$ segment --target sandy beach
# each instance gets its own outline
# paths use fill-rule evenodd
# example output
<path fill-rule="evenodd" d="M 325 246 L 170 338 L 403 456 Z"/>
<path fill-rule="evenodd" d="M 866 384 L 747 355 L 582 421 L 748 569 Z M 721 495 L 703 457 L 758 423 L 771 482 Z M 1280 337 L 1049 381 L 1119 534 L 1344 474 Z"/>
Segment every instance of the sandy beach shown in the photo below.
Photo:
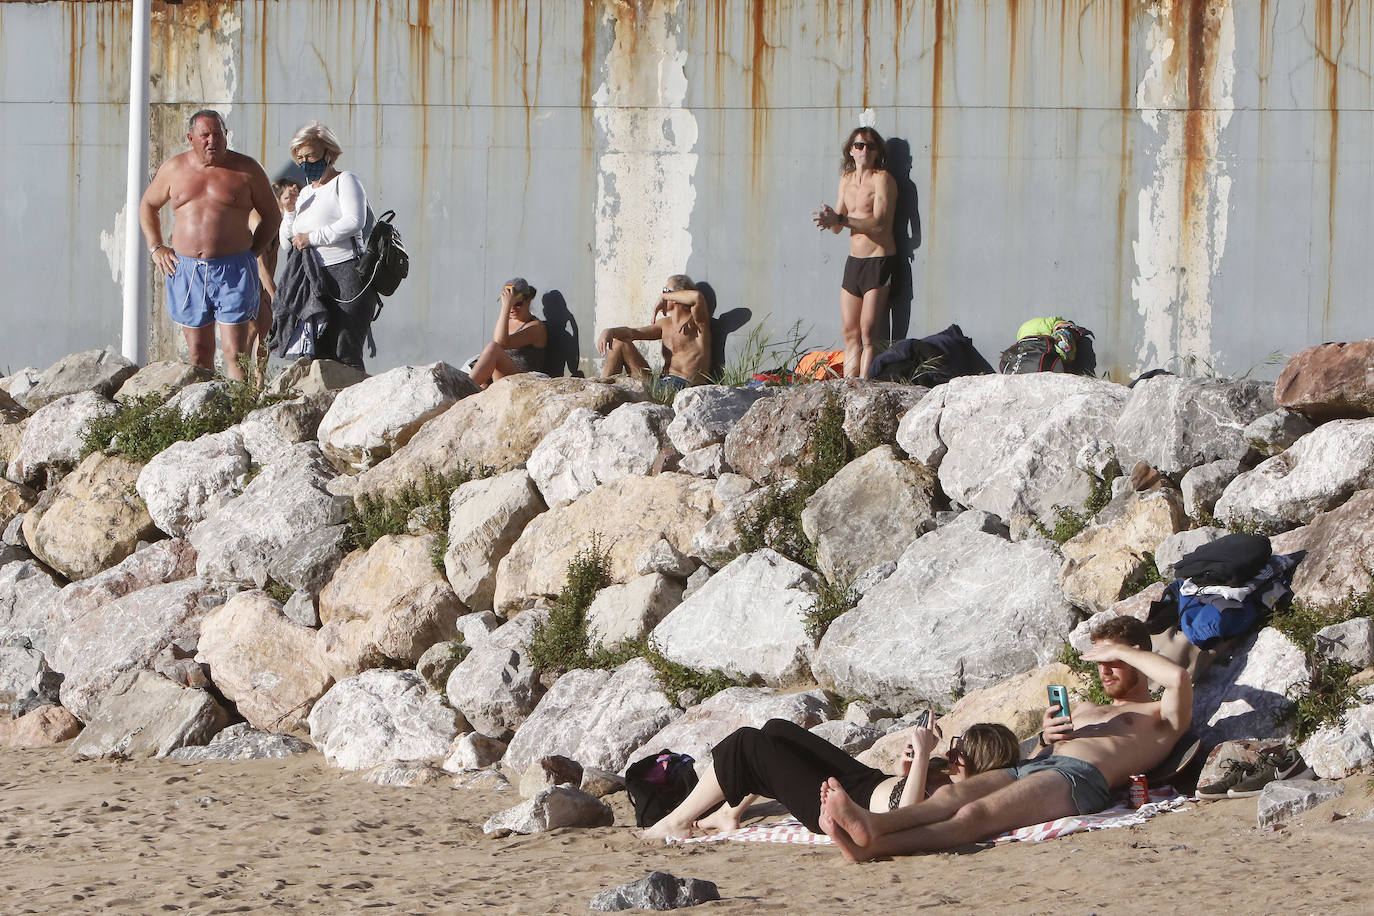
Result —
<path fill-rule="evenodd" d="M 559 831 L 531 837 L 484 838 L 480 827 L 487 816 L 519 801 L 516 793 L 453 788 L 447 781 L 413 789 L 379 787 L 331 767 L 315 752 L 286 760 L 208 763 L 77 761 L 59 749 L 0 749 L 0 826 L 4 848 L 0 896 L 4 913 L 228 913 L 268 911 L 422 913 L 584 913 L 593 894 L 656 870 L 715 881 L 723 897 L 699 912 L 863 912 L 1154 913 L 1186 902 L 1188 909 L 1221 913 L 1361 913 L 1369 911 L 1368 852 L 1374 836 L 1369 779 L 1360 775 L 1345 781 L 1346 794 L 1275 829 L 1255 828 L 1255 799 L 1200 803 L 1133 827 L 968 852 L 850 865 L 832 848 L 730 843 L 665 848 L 645 846 L 624 827 Z M 619 823 L 633 823 L 623 792 L 612 799 Z"/>

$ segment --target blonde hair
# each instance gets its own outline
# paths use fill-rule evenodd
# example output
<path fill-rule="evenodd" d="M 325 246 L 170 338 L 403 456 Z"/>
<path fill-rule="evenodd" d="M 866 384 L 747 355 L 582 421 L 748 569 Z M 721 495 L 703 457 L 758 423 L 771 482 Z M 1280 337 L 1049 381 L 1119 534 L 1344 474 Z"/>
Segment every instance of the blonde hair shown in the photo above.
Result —
<path fill-rule="evenodd" d="M 342 149 L 336 136 L 329 128 L 317 121 L 310 121 L 299 129 L 292 138 L 288 151 L 293 158 L 300 147 L 310 144 L 319 144 L 330 157 L 332 162 L 341 157 Z"/>

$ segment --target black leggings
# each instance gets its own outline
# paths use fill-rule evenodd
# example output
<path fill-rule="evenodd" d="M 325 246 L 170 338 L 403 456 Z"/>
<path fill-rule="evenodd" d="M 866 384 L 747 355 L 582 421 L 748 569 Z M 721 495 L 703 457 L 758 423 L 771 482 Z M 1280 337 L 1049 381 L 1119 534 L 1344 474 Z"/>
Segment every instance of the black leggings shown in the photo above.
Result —
<path fill-rule="evenodd" d="M 828 777 L 836 778 L 856 803 L 867 807 L 875 788 L 890 776 L 860 762 L 833 744 L 789 721 L 772 718 L 761 729 L 742 727 L 723 739 L 713 750 L 713 765 L 717 779 L 728 802 L 733 806 L 750 794 L 763 795 L 779 801 L 812 832 L 819 832 L 820 786 Z"/>
<path fill-rule="evenodd" d="M 329 289 L 325 290 L 332 299 L 327 304 L 328 309 L 326 327 L 321 337 L 316 343 L 316 358 L 336 360 L 364 372 L 363 351 L 377 303 L 377 296 L 373 291 L 359 296 L 364 284 L 357 270 L 358 260 L 354 259 L 325 267 Z M 358 297 L 351 302 L 342 302 L 354 297 Z"/>

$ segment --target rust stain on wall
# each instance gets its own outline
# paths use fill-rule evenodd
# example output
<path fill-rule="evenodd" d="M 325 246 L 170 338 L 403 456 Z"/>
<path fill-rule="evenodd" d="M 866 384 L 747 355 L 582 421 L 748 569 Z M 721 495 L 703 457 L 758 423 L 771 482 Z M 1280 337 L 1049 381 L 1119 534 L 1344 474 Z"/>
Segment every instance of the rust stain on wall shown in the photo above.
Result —
<path fill-rule="evenodd" d="M 1334 255 L 1336 245 L 1335 218 L 1338 195 L 1337 186 L 1339 155 L 1339 84 L 1339 64 L 1345 41 L 1345 32 L 1349 10 L 1349 0 L 1316 0 L 1314 11 L 1314 32 L 1315 46 L 1321 78 L 1317 81 L 1315 105 L 1324 105 L 1328 112 L 1329 130 L 1327 141 L 1328 164 L 1327 185 L 1327 264 L 1325 297 L 1322 316 L 1323 336 L 1331 314 Z M 1335 8 L 1339 4 L 1339 14 Z"/>
<path fill-rule="evenodd" d="M 586 174 L 594 174 L 596 161 L 595 138 L 595 125 L 592 99 L 594 92 L 597 23 L 599 19 L 598 0 L 583 0 L 582 7 L 581 40 L 581 74 L 580 89 L 582 148 Z"/>
<path fill-rule="evenodd" d="M 933 219 L 936 212 L 936 202 L 939 188 L 938 177 L 941 143 L 942 109 L 946 17 L 945 0 L 934 0 L 934 40 L 932 52 L 931 106 L 930 173 L 930 204 L 929 211 Z"/>
<path fill-rule="evenodd" d="M 1133 0 L 1120 0 L 1118 9 L 1119 21 L 1118 52 L 1120 56 L 1119 79 L 1119 118 L 1120 124 L 1118 189 L 1116 210 L 1115 267 L 1117 296 L 1112 299 L 1108 335 L 1114 338 L 1122 326 L 1121 311 L 1124 303 L 1130 299 L 1129 283 L 1125 271 L 1128 242 L 1127 235 L 1127 215 L 1130 200 L 1135 190 L 1134 169 L 1134 157 L 1130 142 L 1130 122 L 1134 107 L 1133 103 L 1135 78 L 1132 55 Z"/>
<path fill-rule="evenodd" d="M 771 81 L 774 45 L 768 42 L 768 28 L 770 24 L 768 12 L 772 5 L 762 0 L 755 0 L 751 6 L 751 45 L 750 78 L 751 130 L 752 149 L 766 150 L 769 127 L 769 113 L 768 88 Z M 757 189 L 766 157 L 760 155 L 750 156 L 750 177 L 752 187 Z"/>
<path fill-rule="evenodd" d="M 1176 46 L 1188 49 L 1186 55 L 1172 55 L 1170 61 L 1175 68 L 1181 63 L 1185 68 L 1187 109 L 1184 115 L 1184 177 L 1181 216 L 1181 235 L 1183 249 L 1191 249 L 1194 243 L 1193 232 L 1198 223 L 1193 209 L 1206 201 L 1205 183 L 1209 159 L 1216 154 L 1209 142 L 1214 114 L 1211 94 L 1212 78 L 1217 65 L 1217 45 L 1221 0 L 1187 0 L 1186 13 L 1171 18 Z"/>
<path fill-rule="evenodd" d="M 870 21 L 871 13 L 870 0 L 861 0 L 861 16 L 862 52 L 861 66 L 862 82 L 861 107 L 866 109 L 869 105 L 870 87 L 870 73 L 869 69 L 870 53 Z"/>

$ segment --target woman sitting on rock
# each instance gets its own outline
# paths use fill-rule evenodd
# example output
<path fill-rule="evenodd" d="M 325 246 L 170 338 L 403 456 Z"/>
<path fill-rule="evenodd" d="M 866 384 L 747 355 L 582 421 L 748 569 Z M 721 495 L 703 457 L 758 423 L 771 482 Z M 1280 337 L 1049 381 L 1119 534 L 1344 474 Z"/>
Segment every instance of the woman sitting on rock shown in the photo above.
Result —
<path fill-rule="evenodd" d="M 714 747 L 712 764 L 686 799 L 673 811 L 638 835 L 646 839 L 689 838 L 695 831 L 722 832 L 739 828 L 741 815 L 758 795 L 778 800 L 812 832 L 819 833 L 820 787 L 829 777 L 837 778 L 855 800 L 880 813 L 922 801 L 937 787 L 986 771 L 1014 765 L 1020 757 L 1015 735 L 1003 725 L 979 722 L 949 744 L 947 774 L 931 767 L 931 754 L 939 740 L 938 731 L 916 725 L 894 776 L 865 765 L 821 737 L 787 720 L 772 719 L 760 729 L 746 727 L 736 730 Z M 701 816 L 721 802 L 727 803 L 706 819 Z"/>
<path fill-rule="evenodd" d="M 474 363 L 470 373 L 471 380 L 481 388 L 508 375 L 543 370 L 548 331 L 544 323 L 531 315 L 531 303 L 537 291 L 523 278 L 515 278 L 504 285 L 499 301 L 499 310 L 492 338 Z"/>

